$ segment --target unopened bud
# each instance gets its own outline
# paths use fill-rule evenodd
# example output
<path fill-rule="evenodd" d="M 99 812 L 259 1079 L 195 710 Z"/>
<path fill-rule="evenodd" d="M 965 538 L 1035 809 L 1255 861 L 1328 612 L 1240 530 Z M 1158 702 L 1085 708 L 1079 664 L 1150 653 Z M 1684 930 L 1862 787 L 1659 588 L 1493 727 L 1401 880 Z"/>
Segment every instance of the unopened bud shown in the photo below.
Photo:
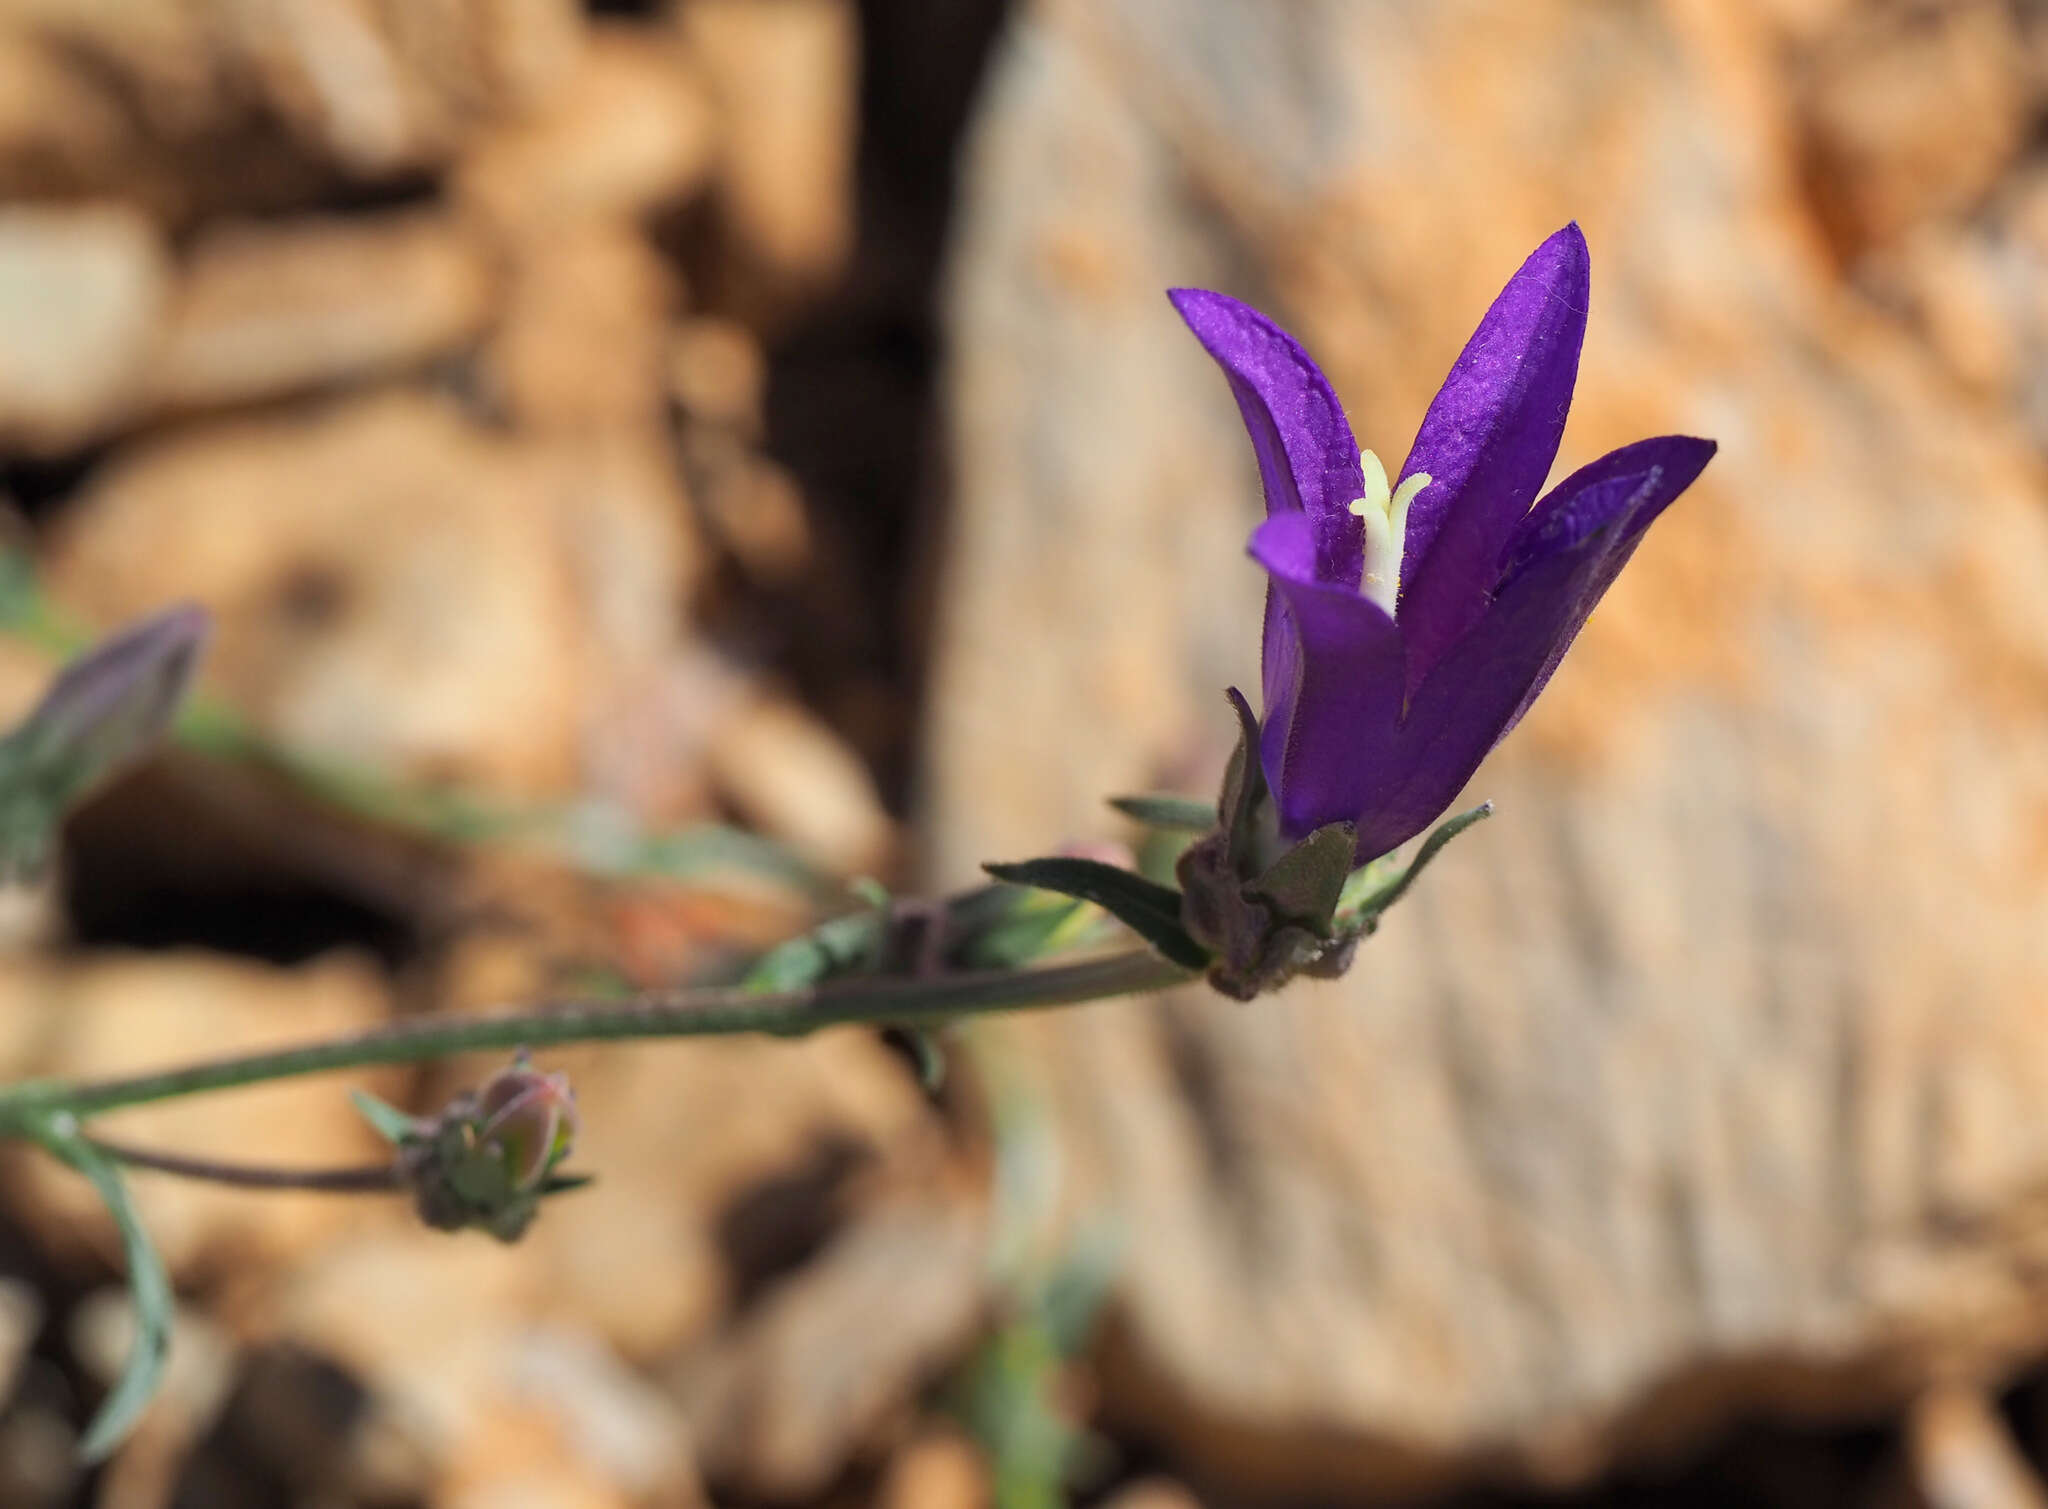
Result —
<path fill-rule="evenodd" d="M 496 1074 L 478 1094 L 479 1109 L 485 1118 L 477 1133 L 483 1154 L 498 1156 L 514 1189 L 522 1193 L 536 1189 L 567 1155 L 579 1126 L 574 1096 L 566 1073 L 542 1072 L 521 1064 Z"/>
<path fill-rule="evenodd" d="M 479 1090 L 458 1095 L 440 1114 L 421 1122 L 401 1144 L 401 1154 L 422 1220 L 439 1230 L 482 1229 L 506 1242 L 517 1240 L 537 1213 L 541 1199 L 586 1182 L 555 1172 L 569 1154 L 578 1125 L 574 1096 L 566 1074 L 534 1070 L 523 1057 L 494 1076 Z"/>
<path fill-rule="evenodd" d="M 0 740 L 0 880 L 34 874 L 42 864 L 55 829 L 65 812 L 107 779 L 144 756 L 168 730 L 190 682 L 209 624 L 204 609 L 184 604 L 133 624 L 67 663 L 26 721 Z"/>

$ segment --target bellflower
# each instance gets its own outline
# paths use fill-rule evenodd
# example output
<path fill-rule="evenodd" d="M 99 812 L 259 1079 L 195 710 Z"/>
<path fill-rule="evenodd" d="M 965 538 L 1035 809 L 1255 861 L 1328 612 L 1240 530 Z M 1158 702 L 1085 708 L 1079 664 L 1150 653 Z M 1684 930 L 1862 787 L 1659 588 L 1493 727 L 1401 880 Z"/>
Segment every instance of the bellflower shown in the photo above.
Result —
<path fill-rule="evenodd" d="M 1486 755 L 1525 713 L 1651 521 L 1693 481 L 1716 450 L 1713 441 L 1671 435 L 1628 444 L 1572 474 L 1533 504 L 1558 451 L 1578 368 L 1588 306 L 1589 257 L 1582 233 L 1570 224 L 1534 251 L 1489 309 L 1430 406 L 1405 463 L 1392 484 L 1376 456 L 1361 451 L 1329 381 L 1293 338 L 1256 310 L 1215 291 L 1175 289 L 1171 301 L 1227 377 L 1255 449 L 1268 515 L 1250 537 L 1249 552 L 1270 576 L 1262 652 L 1264 711 L 1258 759 L 1275 799 L 1282 837 L 1299 839 L 1332 822 L 1357 824 L 1356 862 L 1371 860 L 1420 832 L 1448 807 Z"/>

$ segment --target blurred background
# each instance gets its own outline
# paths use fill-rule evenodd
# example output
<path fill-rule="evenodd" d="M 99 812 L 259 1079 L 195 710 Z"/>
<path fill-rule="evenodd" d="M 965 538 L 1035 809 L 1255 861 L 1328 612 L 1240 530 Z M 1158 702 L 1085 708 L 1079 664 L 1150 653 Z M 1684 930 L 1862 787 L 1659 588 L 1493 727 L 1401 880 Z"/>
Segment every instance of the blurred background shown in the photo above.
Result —
<path fill-rule="evenodd" d="M 1160 297 L 1171 283 L 1224 287 L 1281 317 L 1332 371 L 1364 443 L 1396 458 L 1485 303 L 1543 235 L 1577 218 L 1593 246 L 1592 328 L 1560 469 L 1664 430 L 1716 436 L 1721 458 L 1650 538 L 1531 717 L 1474 785 L 1501 813 L 1455 847 L 1342 980 L 1243 1008 L 1196 992 L 991 1024 L 954 1036 L 941 1091 L 873 1033 L 563 1052 L 585 1108 L 576 1166 L 598 1175 L 512 1248 L 420 1230 L 398 1201 L 248 1194 L 136 1177 L 182 1302 L 169 1386 L 118 1459 L 82 1475 L 70 1452 L 126 1347 L 117 1242 L 80 1180 L 15 1148 L 0 1163 L 0 1506 L 604 1509 L 683 1505 L 1686 1505 L 2040 1509 L 2048 1452 L 2048 5 L 2000 0 L 0 0 L 0 710 L 26 710 L 66 648 L 170 600 L 205 601 L 218 627 L 180 745 L 75 815 L 49 881 L 0 896 L 0 1075 L 101 1074 L 429 1012 L 712 978 L 840 906 L 852 876 L 929 889 L 1070 839 L 1121 837 L 1104 794 L 1208 787 L 1231 735 L 1219 688 L 1254 679 L 1260 578 L 1241 555 L 1257 484 L 1227 390 Z M 331 1080 L 125 1114 L 129 1139 L 219 1155 L 346 1165 L 377 1149 Z M 471 1062 L 349 1081 L 422 1110 L 493 1067 Z"/>

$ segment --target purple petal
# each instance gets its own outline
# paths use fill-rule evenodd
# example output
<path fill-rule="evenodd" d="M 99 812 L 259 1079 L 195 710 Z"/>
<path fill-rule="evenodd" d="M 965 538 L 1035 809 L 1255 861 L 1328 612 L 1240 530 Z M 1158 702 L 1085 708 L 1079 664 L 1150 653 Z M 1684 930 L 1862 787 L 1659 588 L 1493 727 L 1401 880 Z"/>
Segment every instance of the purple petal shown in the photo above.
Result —
<path fill-rule="evenodd" d="M 1382 608 L 1352 589 L 1320 581 L 1309 572 L 1315 551 L 1304 521 L 1293 515 L 1275 515 L 1253 532 L 1248 550 L 1271 576 L 1266 663 L 1266 707 L 1260 754 L 1268 782 L 1276 794 L 1283 834 L 1296 838 L 1332 821 L 1353 821 L 1372 799 L 1398 722 L 1404 686 L 1402 635 Z"/>
<path fill-rule="evenodd" d="M 1629 532 L 1639 532 L 1694 481 L 1718 449 L 1713 441 L 1684 436 L 1665 436 L 1642 440 L 1615 450 L 1575 472 L 1551 491 L 1524 519 L 1502 554 L 1500 588 L 1535 560 L 1580 543 L 1625 508 L 1630 514 Z"/>
<path fill-rule="evenodd" d="M 1387 851 L 1426 828 L 1456 797 L 1483 759 L 1515 725 L 1540 693 L 1583 624 L 1636 548 L 1644 529 L 1695 479 L 1715 450 L 1712 442 L 1663 436 L 1625 447 L 1576 472 L 1543 500 L 1508 550 L 1509 563 L 1499 592 L 1477 625 L 1432 668 L 1409 703 L 1396 758 L 1377 805 L 1363 815 L 1359 853 L 1368 858 Z"/>
<path fill-rule="evenodd" d="M 1282 595 L 1269 583 L 1263 618 L 1261 646 L 1262 697 L 1261 758 L 1268 770 L 1277 772 L 1286 729 L 1290 723 L 1301 678 L 1301 640 Z M 1276 562 L 1267 568 L 1300 579 L 1314 579 L 1315 550 L 1312 531 L 1303 514 L 1284 512 L 1271 515 L 1255 531 L 1247 549 L 1256 560 Z"/>
<path fill-rule="evenodd" d="M 1589 298 L 1589 258 L 1584 238 L 1574 223 L 1551 236 L 1528 258 L 1487 312 L 1432 403 L 1400 476 L 1427 473 L 1434 480 L 1416 497 L 1408 517 L 1405 578 L 1399 613 L 1410 644 L 1409 676 L 1416 683 L 1485 611 L 1504 547 L 1534 499 L 1555 459 L 1576 378 Z"/>
<path fill-rule="evenodd" d="M 1362 534 L 1347 505 L 1364 493 L 1358 447 L 1347 419 L 1327 378 L 1292 337 L 1258 311 L 1226 295 L 1202 289 L 1173 289 L 1168 295 L 1173 305 L 1228 378 L 1256 452 L 1269 516 L 1291 511 L 1304 512 L 1312 527 L 1316 550 L 1316 580 L 1354 584 L 1362 573 Z"/>

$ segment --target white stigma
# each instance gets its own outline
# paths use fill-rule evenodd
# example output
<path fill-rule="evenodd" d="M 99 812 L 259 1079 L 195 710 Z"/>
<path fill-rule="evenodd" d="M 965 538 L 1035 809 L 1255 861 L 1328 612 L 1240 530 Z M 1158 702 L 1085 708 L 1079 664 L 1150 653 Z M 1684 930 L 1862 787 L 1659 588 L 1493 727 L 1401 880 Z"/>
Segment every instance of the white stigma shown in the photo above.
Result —
<path fill-rule="evenodd" d="M 1428 474 L 1419 473 L 1407 477 L 1396 490 L 1390 490 L 1388 476 L 1382 463 L 1371 449 L 1360 452 L 1366 495 L 1348 504 L 1349 511 L 1359 516 L 1363 524 L 1363 574 L 1359 590 L 1393 617 L 1398 599 L 1408 511 L 1416 495 L 1433 480 Z"/>

